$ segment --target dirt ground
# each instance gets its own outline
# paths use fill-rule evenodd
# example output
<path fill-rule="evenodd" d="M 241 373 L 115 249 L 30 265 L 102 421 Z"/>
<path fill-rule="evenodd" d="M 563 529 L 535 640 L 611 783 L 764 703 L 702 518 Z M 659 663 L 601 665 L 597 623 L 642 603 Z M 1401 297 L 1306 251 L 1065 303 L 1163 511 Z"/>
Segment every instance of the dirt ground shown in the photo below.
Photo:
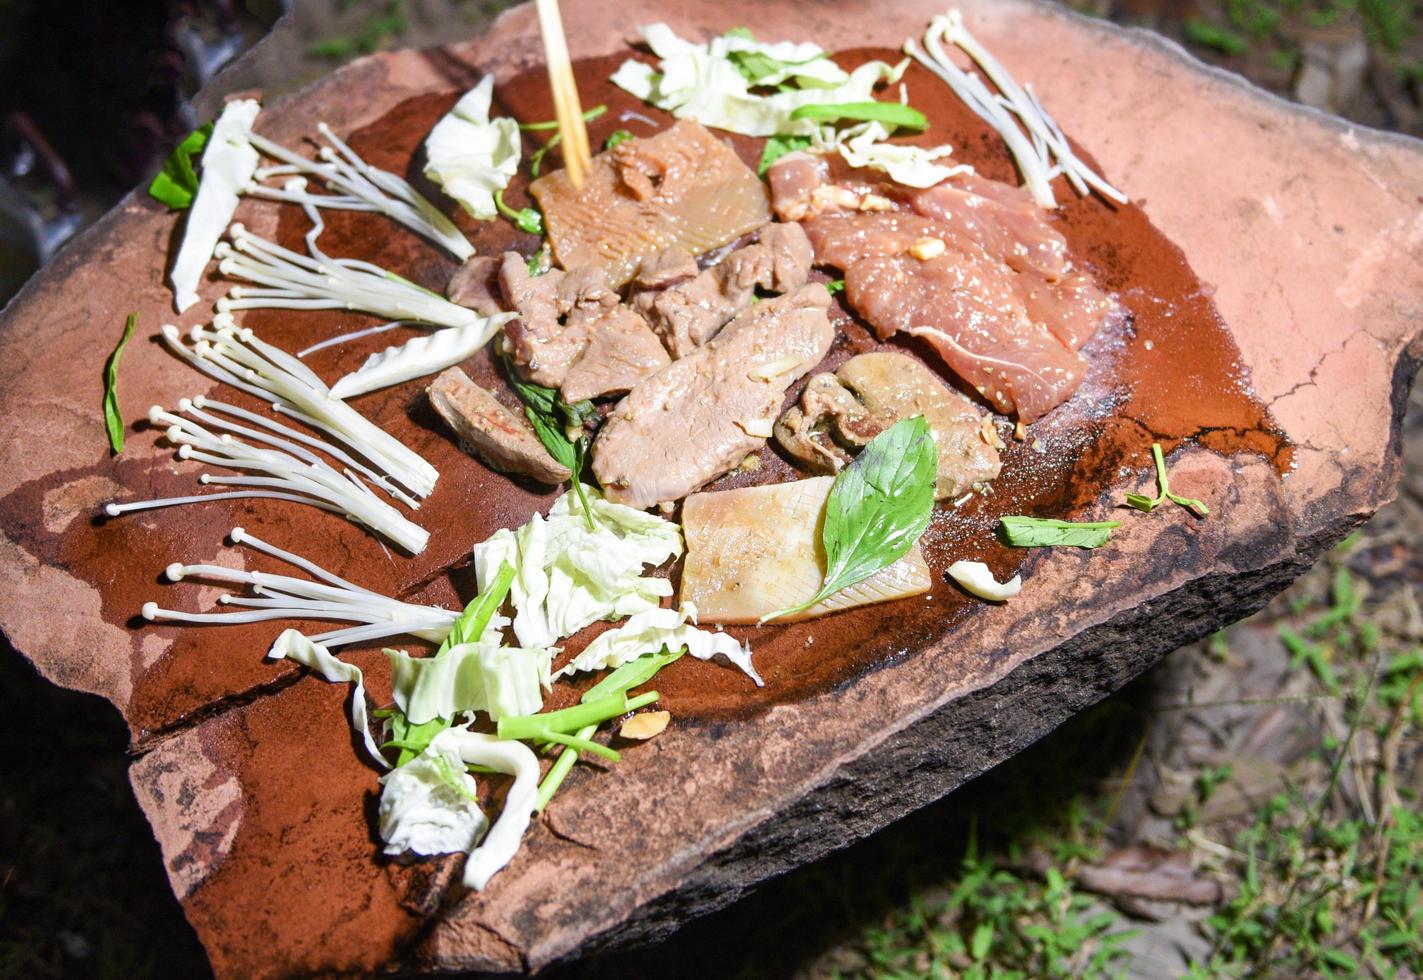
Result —
<path fill-rule="evenodd" d="M 1406 470 L 1398 499 L 1260 614 L 1205 643 L 1177 650 L 1147 674 L 974 783 L 867 840 L 771 883 L 730 909 L 693 923 L 661 946 L 552 972 L 552 976 L 882 977 L 1423 975 L 1423 829 L 1419 801 L 1423 788 L 1423 550 L 1423 396 L 1414 391 L 1405 425 Z M 106 703 L 44 684 L 15 656 L 0 656 L 0 742 L 7 762 L 0 788 L 0 976 L 202 976 L 206 961 L 164 879 L 160 855 L 128 789 L 123 725 Z M 1413 4 L 1177 3 L 1078 3 L 1095 14 L 1156 27 L 1278 92 L 1310 98 L 1365 123 L 1419 132 L 1420 33 Z M 320 30 L 361 30 L 362 5 L 345 3 L 340 14 L 312 20 Z M 420 3 L 407 26 L 415 34 L 439 22 L 436 3 Z M 414 40 L 387 19 L 374 45 Z"/>

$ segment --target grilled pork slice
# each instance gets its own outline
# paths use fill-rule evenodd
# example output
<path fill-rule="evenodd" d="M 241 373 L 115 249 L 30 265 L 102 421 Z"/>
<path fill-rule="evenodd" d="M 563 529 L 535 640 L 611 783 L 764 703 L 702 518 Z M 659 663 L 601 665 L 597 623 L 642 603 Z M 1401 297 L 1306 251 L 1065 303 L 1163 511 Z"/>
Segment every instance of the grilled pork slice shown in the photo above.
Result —
<path fill-rule="evenodd" d="M 564 401 L 575 402 L 587 398 L 626 392 L 637 382 L 668 363 L 668 355 L 643 319 L 621 303 L 617 293 L 609 287 L 600 268 L 580 268 L 567 272 L 555 269 L 537 277 L 531 276 L 521 255 L 506 252 L 498 276 L 506 300 L 521 316 L 504 327 L 515 367 L 521 375 L 539 385 L 560 389 Z"/>
<path fill-rule="evenodd" d="M 786 483 L 695 494 L 686 499 L 681 517 L 687 548 L 678 600 L 695 602 L 700 623 L 755 624 L 764 615 L 805 602 L 820 589 L 825 574 L 825 554 L 820 540 L 824 509 L 834 478 L 827 476 Z M 776 622 L 804 619 L 847 608 L 927 593 L 933 584 L 931 574 L 916 543 L 905 556 L 857 584 L 840 591 L 804 611 Z"/>
<path fill-rule="evenodd" d="M 786 411 L 776 425 L 775 438 L 788 453 L 813 470 L 836 472 L 851 458 L 848 450 L 857 450 L 900 419 L 924 416 L 939 452 L 935 499 L 949 499 L 982 487 L 998 476 L 1001 466 L 998 450 L 1001 443 L 989 417 L 912 356 L 895 352 L 873 352 L 850 358 L 834 372 L 814 375 L 803 390 L 800 403 Z"/>
<path fill-rule="evenodd" d="M 490 316 L 504 311 L 500 298 L 498 278 L 501 260 L 494 256 L 480 256 L 476 255 L 467 260 L 450 280 L 446 290 L 447 298 L 452 302 L 473 309 L 482 316 Z"/>
<path fill-rule="evenodd" d="M 673 358 L 681 358 L 707 343 L 735 315 L 752 304 L 757 288 L 785 293 L 806 284 L 814 255 L 804 230 L 797 224 L 770 223 L 763 227 L 756 242 L 731 252 L 719 263 L 684 281 L 673 284 L 657 292 L 639 292 L 632 304 L 643 315 Z"/>
<path fill-rule="evenodd" d="M 496 470 L 527 475 L 541 482 L 557 485 L 570 479 L 570 471 L 551 457 L 539 441 L 525 419 L 498 402 L 490 392 L 471 381 L 458 367 L 443 371 L 426 389 L 432 405 L 456 433 L 466 448 Z"/>
<path fill-rule="evenodd" d="M 612 286 L 619 287 L 632 278 L 644 261 L 675 245 L 695 256 L 732 241 L 771 220 L 765 186 L 726 143 L 695 121 L 684 120 L 656 136 L 625 141 L 594 158 L 581 191 L 574 188 L 565 171 L 555 171 L 531 183 L 529 190 L 540 206 L 555 258 L 565 268 L 599 266 Z"/>
<path fill-rule="evenodd" d="M 1030 422 L 1070 398 L 1085 373 L 1085 361 L 1075 352 L 1094 334 L 1113 306 L 1087 275 L 1070 267 L 1064 238 L 1022 190 L 972 175 L 956 175 L 925 191 L 896 186 L 870 171 L 849 169 L 840 158 L 800 153 L 781 158 L 770 173 L 775 209 L 782 218 L 803 220 L 818 261 L 844 270 L 847 299 L 883 339 L 900 330 L 924 336 L 952 368 L 999 410 Z"/>
<path fill-rule="evenodd" d="M 665 367 L 639 383 L 613 409 L 592 447 L 593 469 L 609 500 L 640 508 L 678 500 L 737 465 L 746 455 L 763 445 L 780 410 L 787 388 L 822 360 L 834 336 L 828 316 L 829 295 L 822 285 L 816 284 L 755 304 L 732 320 L 710 344 Z"/>

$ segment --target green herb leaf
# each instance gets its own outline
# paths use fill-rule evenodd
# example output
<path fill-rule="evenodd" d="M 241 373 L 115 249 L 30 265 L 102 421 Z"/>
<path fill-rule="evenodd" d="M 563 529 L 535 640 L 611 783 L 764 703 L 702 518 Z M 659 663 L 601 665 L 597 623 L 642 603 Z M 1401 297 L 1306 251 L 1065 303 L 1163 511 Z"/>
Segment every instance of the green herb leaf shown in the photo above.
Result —
<path fill-rule="evenodd" d="M 833 296 L 844 291 L 846 285 L 845 280 L 842 278 L 825 283 L 827 291 Z"/>
<path fill-rule="evenodd" d="M 870 101 L 869 102 L 808 104 L 796 108 L 791 114 L 790 119 L 809 119 L 821 122 L 832 122 L 843 119 L 859 121 L 877 121 L 896 127 L 919 130 L 927 128 L 928 120 L 921 112 L 901 103 Z"/>
<path fill-rule="evenodd" d="M 592 512 L 582 481 L 582 473 L 590 440 L 585 431 L 575 438 L 570 438 L 570 430 L 581 430 L 584 424 L 596 411 L 591 401 L 586 400 L 572 404 L 564 402 L 557 391 L 519 378 L 506 353 L 502 355 L 508 380 L 525 407 L 525 413 L 541 443 L 554 459 L 570 470 L 572 487 L 581 504 L 590 530 L 594 527 Z"/>
<path fill-rule="evenodd" d="M 506 561 L 501 566 L 487 589 L 468 603 L 464 611 L 453 623 L 449 633 L 434 655 L 438 658 L 453 647 L 466 643 L 476 642 L 483 633 L 492 617 L 507 596 L 516 573 L 514 567 Z"/>
<path fill-rule="evenodd" d="M 105 371 L 105 393 L 103 402 L 105 421 L 112 452 L 116 455 L 123 450 L 125 438 L 125 429 L 118 400 L 116 386 L 120 358 L 135 330 L 139 313 L 133 312 L 128 316 L 123 334 L 114 350 L 106 362 Z"/>
<path fill-rule="evenodd" d="M 1170 491 L 1163 452 L 1159 443 L 1153 442 L 1152 449 L 1160 492 L 1156 499 L 1130 492 L 1126 496 L 1127 505 L 1148 513 L 1168 500 L 1187 508 L 1198 516 L 1203 518 L 1209 514 L 1209 509 L 1205 503 L 1199 499 L 1183 497 Z"/>
<path fill-rule="evenodd" d="M 1002 536 L 1007 544 L 1017 547 L 1051 547 L 1055 546 L 1089 548 L 1100 547 L 1108 541 L 1111 531 L 1120 526 L 1120 522 L 1113 521 L 1082 523 L 1075 523 L 1054 519 L 1042 519 L 1023 516 L 1006 516 L 1001 518 Z"/>
<path fill-rule="evenodd" d="M 148 190 L 149 195 L 174 210 L 183 210 L 190 206 L 198 188 L 199 180 L 193 164 L 194 159 L 201 154 L 210 137 L 214 124 L 209 122 L 189 135 L 174 149 L 150 184 Z"/>
<path fill-rule="evenodd" d="M 767 139 L 758 168 L 758 175 L 764 175 L 775 161 L 790 152 L 807 149 L 811 144 L 811 137 L 798 135 L 784 136 L 773 135 Z"/>
<path fill-rule="evenodd" d="M 603 147 L 604 151 L 611 150 L 622 143 L 635 139 L 634 135 L 629 131 L 625 129 L 618 129 L 607 137 L 604 142 Z"/>
<path fill-rule="evenodd" d="M 822 535 L 827 562 L 824 583 L 815 596 L 800 605 L 763 616 L 761 622 L 807 609 L 834 593 L 859 582 L 904 556 L 926 529 L 932 512 L 937 470 L 937 451 L 927 423 L 922 416 L 900 421 L 873 439 L 863 451 L 837 475 L 827 500 Z"/>
<path fill-rule="evenodd" d="M 685 646 L 671 653 L 664 647 L 661 651 L 644 655 L 621 665 L 582 695 L 580 702 L 587 703 L 627 691 L 648 682 L 664 667 L 682 657 L 686 651 Z"/>
<path fill-rule="evenodd" d="M 410 724 L 403 713 L 397 708 L 376 710 L 373 714 L 377 717 L 388 718 L 390 725 L 390 738 L 382 744 L 382 748 L 396 748 L 400 750 L 396 766 L 404 765 L 421 753 L 439 733 L 449 728 L 451 724 L 451 719 L 438 717 L 417 725 Z"/>
<path fill-rule="evenodd" d="M 527 233 L 542 236 L 544 232 L 542 217 L 539 211 L 532 207 L 528 207 L 515 211 L 506 204 L 503 199 L 503 189 L 499 189 L 494 196 L 496 207 L 499 213 L 510 219 L 513 224 L 521 230 Z"/>

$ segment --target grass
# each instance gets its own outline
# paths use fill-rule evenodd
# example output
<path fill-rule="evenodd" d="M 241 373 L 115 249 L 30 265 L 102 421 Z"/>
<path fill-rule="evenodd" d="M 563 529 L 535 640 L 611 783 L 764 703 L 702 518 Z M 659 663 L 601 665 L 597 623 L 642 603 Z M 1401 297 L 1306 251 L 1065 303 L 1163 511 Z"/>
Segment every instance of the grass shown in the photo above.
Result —
<path fill-rule="evenodd" d="M 1354 538 L 1278 603 L 1277 654 L 1284 676 L 1301 680 L 1304 695 L 1238 701 L 1262 712 L 1282 702 L 1339 715 L 1342 730 L 1320 724 L 1300 777 L 1241 818 L 1202 819 L 1211 799 L 1237 775 L 1229 757 L 1203 761 L 1191 775 L 1189 797 L 1174 819 L 1175 846 L 1190 851 L 1196 868 L 1223 883 L 1228 896 L 1197 924 L 1206 951 L 1181 967 L 1189 978 L 1276 976 L 1408 976 L 1423 973 L 1423 821 L 1416 793 L 1397 779 L 1401 755 L 1423 756 L 1423 649 L 1392 649 L 1348 561 L 1356 545 Z M 1129 918 L 1081 891 L 1072 881 L 1078 866 L 1098 861 L 1112 846 L 1109 824 L 1123 792 L 1109 780 L 1060 809 L 1019 812 L 989 850 L 980 848 L 973 828 L 961 859 L 936 880 L 919 881 L 911 896 L 846 941 L 856 954 L 810 976 L 894 978 L 927 976 L 988 978 L 1119 976 L 1132 961 L 1124 945 L 1136 930 Z M 1198 657 L 1205 669 L 1219 669 L 1232 658 L 1229 634 L 1220 634 L 1198 648 L 1173 655 Z M 1133 737 L 1138 717 L 1122 712 L 1099 719 L 1096 736 L 1111 728 L 1110 741 Z M 1135 769 L 1139 753 L 1126 762 L 1125 782 Z"/>

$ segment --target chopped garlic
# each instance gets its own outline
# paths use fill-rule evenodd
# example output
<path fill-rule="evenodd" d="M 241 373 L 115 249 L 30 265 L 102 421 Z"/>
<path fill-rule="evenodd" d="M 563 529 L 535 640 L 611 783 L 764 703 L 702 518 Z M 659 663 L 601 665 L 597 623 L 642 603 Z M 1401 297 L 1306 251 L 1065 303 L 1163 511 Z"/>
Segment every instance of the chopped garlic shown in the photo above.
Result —
<path fill-rule="evenodd" d="M 749 380 L 760 382 L 770 382 L 791 372 L 800 366 L 801 358 L 787 357 L 754 366 L 747 374 Z"/>
<path fill-rule="evenodd" d="M 946 250 L 946 245 L 941 239 L 930 237 L 925 237 L 914 242 L 909 248 L 909 253 L 915 258 L 922 261 L 928 261 L 942 255 Z"/>
<path fill-rule="evenodd" d="M 1021 590 L 1021 578 L 1018 574 L 1005 583 L 998 583 L 985 563 L 981 562 L 960 560 L 953 563 L 948 570 L 948 574 L 967 591 L 981 598 L 992 601 L 1004 601 L 1018 594 Z"/>
<path fill-rule="evenodd" d="M 736 424 L 744 430 L 749 436 L 764 438 L 768 438 L 773 434 L 774 418 L 756 418 L 758 419 L 737 420 Z"/>

